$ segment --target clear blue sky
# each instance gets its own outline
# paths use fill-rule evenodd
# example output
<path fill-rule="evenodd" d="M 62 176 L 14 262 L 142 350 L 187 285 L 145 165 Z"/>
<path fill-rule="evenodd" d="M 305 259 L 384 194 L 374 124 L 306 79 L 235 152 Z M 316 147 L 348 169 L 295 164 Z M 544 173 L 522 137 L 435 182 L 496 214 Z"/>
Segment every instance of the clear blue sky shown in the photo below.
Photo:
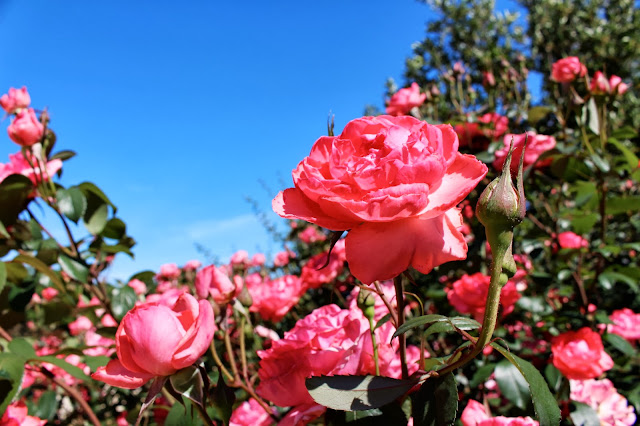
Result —
<path fill-rule="evenodd" d="M 326 133 L 326 120 L 330 110 L 335 116 L 337 132 L 350 120 L 362 116 L 366 103 L 383 107 L 384 80 L 393 76 L 401 86 L 404 60 L 411 52 L 411 43 L 423 39 L 425 22 L 431 15 L 429 7 L 414 0 L 233 1 L 121 1 L 93 2 L 0 0 L 0 92 L 27 85 L 35 108 L 48 107 L 58 139 L 57 149 L 74 149 L 79 155 L 65 164 L 62 184 L 69 185 L 91 180 L 104 190 L 119 208 L 118 214 L 128 225 L 128 233 L 138 240 L 135 262 L 123 258 L 113 266 L 112 276 L 124 278 L 141 269 L 155 269 L 167 261 L 182 264 L 190 259 L 206 260 L 193 246 L 198 242 L 223 260 L 237 249 L 273 253 L 282 249 L 272 242 L 255 218 L 245 196 L 253 197 L 264 211 L 271 212 L 271 200 L 278 190 L 291 185 L 290 172 L 307 153 L 316 139 Z M 0 131 L 0 163 L 19 148 L 6 136 L 7 120 Z"/>

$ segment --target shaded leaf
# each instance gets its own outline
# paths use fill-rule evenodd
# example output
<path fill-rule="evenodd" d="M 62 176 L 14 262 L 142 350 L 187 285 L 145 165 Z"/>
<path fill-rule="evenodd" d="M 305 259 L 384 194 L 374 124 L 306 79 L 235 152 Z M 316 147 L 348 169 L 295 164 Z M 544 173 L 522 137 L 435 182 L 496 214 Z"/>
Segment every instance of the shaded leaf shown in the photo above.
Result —
<path fill-rule="evenodd" d="M 576 408 L 570 414 L 571 419 L 575 426 L 600 426 L 601 424 L 600 419 L 596 411 L 588 405 L 582 403 L 574 402 Z"/>
<path fill-rule="evenodd" d="M 169 380 L 171 385 L 175 391 L 188 398 L 201 406 L 203 405 L 203 400 L 204 396 L 203 391 L 204 383 L 198 368 L 193 366 L 185 368 L 170 376 Z"/>
<path fill-rule="evenodd" d="M 0 221 L 6 226 L 11 226 L 16 222 L 18 214 L 25 208 L 28 203 L 29 197 L 33 190 L 33 184 L 30 179 L 22 175 L 14 174 L 6 177 L 0 184 L 0 210 Z"/>
<path fill-rule="evenodd" d="M 515 365 L 528 383 L 535 412 L 541 425 L 556 426 L 560 424 L 561 416 L 560 410 L 554 397 L 550 391 L 546 382 L 537 369 L 530 363 L 512 354 L 506 349 L 495 342 L 490 345 L 503 355 L 510 362 Z"/>
<path fill-rule="evenodd" d="M 54 365 L 61 368 L 66 372 L 75 378 L 84 381 L 90 381 L 90 377 L 85 374 L 82 369 L 76 366 L 71 364 L 62 358 L 58 358 L 54 356 L 46 355 L 48 356 L 41 356 L 32 358 L 33 361 L 46 362 Z"/>
<path fill-rule="evenodd" d="M 3 289 L 6 284 L 7 280 L 7 272 L 6 267 L 4 262 L 0 261 L 0 291 L 1 293 Z"/>
<path fill-rule="evenodd" d="M 24 361 L 19 357 L 10 353 L 0 353 L 0 412 L 4 413 L 7 407 L 12 401 L 18 391 L 21 384 L 24 371 Z"/>
<path fill-rule="evenodd" d="M 408 330 L 419 327 L 423 325 L 439 322 L 447 322 L 459 329 L 464 330 L 470 330 L 482 327 L 480 323 L 472 319 L 464 317 L 447 317 L 442 315 L 432 314 L 412 318 L 397 329 L 393 336 L 394 337 L 407 332 Z"/>
<path fill-rule="evenodd" d="M 91 234 L 96 235 L 100 234 L 104 230 L 107 223 L 108 213 L 108 208 L 107 204 L 101 204 L 94 210 L 88 210 L 84 217 L 85 225 L 87 229 Z"/>
<path fill-rule="evenodd" d="M 32 358 L 36 358 L 36 354 L 32 344 L 24 338 L 20 337 L 16 337 L 8 344 L 8 348 L 10 352 L 20 357 L 25 361 Z"/>
<path fill-rule="evenodd" d="M 418 382 L 418 380 L 401 380 L 378 376 L 320 376 L 306 379 L 305 384 L 311 396 L 317 403 L 329 408 L 346 411 L 361 410 L 367 410 L 381 407 L 402 396 Z"/>
<path fill-rule="evenodd" d="M 624 355 L 632 357 L 636 354 L 636 350 L 627 340 L 620 336 L 616 334 L 612 333 L 607 333 L 604 337 L 605 341 L 607 341 L 612 346 L 624 354 Z"/>
<path fill-rule="evenodd" d="M 218 380 L 212 396 L 216 407 L 225 425 L 228 425 L 233 410 L 233 406 L 236 399 L 235 392 L 225 383 L 222 372 L 218 376 Z"/>
<path fill-rule="evenodd" d="M 59 291 L 66 292 L 66 289 L 62 281 L 55 271 L 54 271 L 42 261 L 34 257 L 26 255 L 21 254 L 13 258 L 11 262 L 28 264 L 34 268 L 39 272 L 47 276 Z"/>
<path fill-rule="evenodd" d="M 75 152 L 71 150 L 62 150 L 50 156 L 49 160 L 59 159 L 63 161 L 65 161 L 76 156 L 76 152 Z"/>
<path fill-rule="evenodd" d="M 112 218 L 107 222 L 105 227 L 103 230 L 101 235 L 106 238 L 109 238 L 118 240 L 122 238 L 126 233 L 126 225 L 121 219 L 117 218 Z"/>
<path fill-rule="evenodd" d="M 124 286 L 119 288 L 115 288 L 112 293 L 111 304 L 111 308 L 116 320 L 120 321 L 128 311 L 132 309 L 137 301 L 137 296 L 134 291 L 132 287 L 128 286 Z"/>
<path fill-rule="evenodd" d="M 116 207 L 106 195 L 103 191 L 94 184 L 90 182 L 83 182 L 77 186 L 84 192 L 86 197 L 89 194 L 93 194 L 105 203 L 109 205 L 113 209 L 114 213 L 118 210 Z"/>
<path fill-rule="evenodd" d="M 455 379 L 453 373 L 448 373 L 443 376 L 429 378 L 425 381 L 417 392 L 413 393 L 411 397 L 412 403 L 412 415 L 415 426 L 447 426 L 451 425 L 455 422 L 458 405 L 458 393 Z"/>
<path fill-rule="evenodd" d="M 43 419 L 52 420 L 57 412 L 58 405 L 56 391 L 46 391 L 39 396 L 34 410 L 29 412 L 29 416 L 30 415 Z"/>

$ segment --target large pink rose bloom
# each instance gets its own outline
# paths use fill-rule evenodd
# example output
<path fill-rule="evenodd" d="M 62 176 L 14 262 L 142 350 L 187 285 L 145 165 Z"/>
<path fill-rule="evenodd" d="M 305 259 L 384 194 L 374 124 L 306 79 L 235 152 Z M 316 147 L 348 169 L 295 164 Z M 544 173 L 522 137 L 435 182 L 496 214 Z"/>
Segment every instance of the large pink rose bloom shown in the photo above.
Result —
<path fill-rule="evenodd" d="M 608 324 L 608 332 L 611 333 L 616 334 L 630 341 L 640 339 L 640 313 L 636 313 L 627 307 L 619 310 L 615 310 L 609 317 L 613 324 Z"/>
<path fill-rule="evenodd" d="M 30 96 L 27 91 L 26 87 L 23 86 L 21 89 L 10 88 L 7 94 L 2 95 L 0 98 L 0 106 L 9 114 L 11 114 L 22 108 L 27 108 L 31 101 Z"/>
<path fill-rule="evenodd" d="M 100 367 L 91 377 L 113 386 L 130 389 L 138 388 L 156 376 L 168 376 L 193 364 L 207 350 L 212 339 L 215 328 L 213 310 L 209 302 L 205 300 L 198 301 L 191 295 L 183 293 L 172 308 L 157 304 L 143 304 L 135 307 L 125 315 L 116 332 L 116 345 L 118 358 L 109 362 L 106 367 Z"/>
<path fill-rule="evenodd" d="M 301 320 L 280 340 L 274 341 L 272 347 L 267 350 L 256 352 L 261 359 L 258 374 L 261 381 L 256 390 L 260 396 L 280 406 L 293 406 L 315 404 L 305 387 L 305 381 L 307 377 L 331 374 L 356 374 L 360 357 L 357 343 L 360 337 L 369 327 L 363 316 L 353 315 L 352 311 L 340 309 L 337 305 L 330 304 L 317 309 Z"/>
<path fill-rule="evenodd" d="M 410 112 L 412 108 L 422 105 L 426 98 L 426 93 L 421 94 L 419 85 L 415 82 L 408 88 L 403 88 L 398 90 L 389 100 L 386 107 L 386 113 L 393 116 L 399 116 L 404 115 Z"/>
<path fill-rule="evenodd" d="M 605 352 L 600 335 L 587 327 L 585 327 L 577 331 L 566 332 L 553 338 L 552 343 L 553 364 L 566 378 L 577 380 L 584 380 L 596 378 L 604 372 L 612 368 L 614 364 L 612 358 Z"/>
<path fill-rule="evenodd" d="M 529 417 L 522 417 L 510 418 L 502 416 L 492 417 L 487 412 L 484 406 L 480 402 L 470 399 L 461 416 L 461 421 L 463 426 L 539 426 L 539 422 L 536 421 Z"/>
<path fill-rule="evenodd" d="M 523 165 L 525 169 L 532 166 L 538 159 L 540 155 L 556 146 L 556 141 L 553 136 L 539 135 L 532 131 L 522 134 L 509 134 L 505 135 L 503 140 L 504 146 L 495 153 L 495 158 L 493 165 L 496 170 L 500 171 L 506 159 L 512 140 L 514 144 L 513 158 L 521 158 L 525 139 L 527 139 L 527 144 L 524 155 Z M 517 173 L 519 161 L 511 161 L 511 170 L 512 174 Z M 539 162 L 537 166 L 543 166 L 548 164 Z"/>
<path fill-rule="evenodd" d="M 284 218 L 305 220 L 335 231 L 351 230 L 346 238 L 346 257 L 353 275 L 365 283 L 393 278 L 411 266 L 425 274 L 444 262 L 466 258 L 467 248 L 463 235 L 457 230 L 462 224 L 460 212 L 455 208 L 487 173 L 487 167 L 472 155 L 463 155 L 458 152 L 458 137 L 450 125 L 432 125 L 408 116 L 401 117 L 379 116 L 359 118 L 348 123 L 340 136 L 319 138 L 312 148 L 310 155 L 301 162 L 292 174 L 295 187 L 279 193 L 273 201 L 274 211 Z"/>
<path fill-rule="evenodd" d="M 307 290 L 299 277 L 292 275 L 287 275 L 271 280 L 268 278 L 261 280 L 259 274 L 251 274 L 246 280 L 247 288 L 251 296 L 253 302 L 250 308 L 250 312 L 257 312 L 263 319 L 274 322 L 279 322 L 299 300 L 301 296 Z"/>
<path fill-rule="evenodd" d="M 551 78 L 554 81 L 560 83 L 567 83 L 573 81 L 578 77 L 584 77 L 587 71 L 586 67 L 580 61 L 578 57 L 573 56 L 561 59 L 557 61 L 552 65 Z M 517 158 L 514 154 L 514 158 Z"/>
<path fill-rule="evenodd" d="M 230 302 L 237 294 L 239 290 L 234 282 L 229 277 L 226 272 L 218 268 L 214 265 L 210 265 L 200 270 L 196 275 L 195 284 L 196 292 L 199 298 L 206 298 L 210 295 L 217 304 L 225 304 Z"/>

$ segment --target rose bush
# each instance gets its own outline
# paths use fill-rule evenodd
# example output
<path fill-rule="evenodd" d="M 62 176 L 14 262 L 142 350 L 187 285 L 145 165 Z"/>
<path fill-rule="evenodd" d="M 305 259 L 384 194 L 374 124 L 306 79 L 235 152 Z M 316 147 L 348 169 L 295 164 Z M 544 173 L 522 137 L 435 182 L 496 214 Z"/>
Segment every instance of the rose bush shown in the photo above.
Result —
<path fill-rule="evenodd" d="M 581 380 L 593 379 L 605 372 L 613 367 L 613 359 L 605 352 L 600 335 L 586 327 L 576 331 L 569 331 L 553 338 L 551 349 L 553 356 L 553 365 L 561 371 L 563 375 L 570 379 Z"/>
<path fill-rule="evenodd" d="M 461 225 L 460 212 L 455 208 L 486 174 L 487 167 L 470 155 L 463 155 L 458 152 L 458 138 L 450 125 L 434 126 L 410 117 L 379 116 L 357 119 L 348 123 L 340 136 L 322 137 L 316 141 L 309 156 L 300 163 L 293 173 L 294 187 L 281 192 L 273 201 L 273 209 L 281 216 L 292 219 L 302 219 L 336 231 L 350 230 L 346 240 L 346 257 L 352 274 L 365 283 L 392 278 L 411 266 L 425 274 L 446 261 L 464 259 L 468 247 L 458 229 Z"/>

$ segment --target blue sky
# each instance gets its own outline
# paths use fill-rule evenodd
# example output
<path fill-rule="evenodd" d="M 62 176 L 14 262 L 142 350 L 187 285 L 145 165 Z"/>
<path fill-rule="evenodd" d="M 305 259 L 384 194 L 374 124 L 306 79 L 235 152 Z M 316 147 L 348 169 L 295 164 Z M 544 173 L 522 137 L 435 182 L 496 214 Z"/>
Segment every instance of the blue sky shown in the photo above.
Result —
<path fill-rule="evenodd" d="M 366 103 L 383 107 L 384 82 L 391 76 L 401 85 L 404 60 L 411 52 L 411 44 L 423 38 L 425 22 L 432 16 L 429 7 L 414 0 L 325 1 L 198 1 L 186 2 L 150 1 L 69 2 L 0 0 L 0 36 L 3 53 L 0 57 L 0 92 L 27 85 L 35 108 L 48 107 L 58 139 L 57 149 L 74 149 L 79 155 L 65 164 L 62 185 L 72 185 L 88 179 L 100 186 L 119 208 L 118 214 L 128 225 L 128 232 L 138 241 L 135 261 L 119 259 L 110 274 L 123 279 L 141 269 L 157 269 L 162 263 L 175 262 L 181 264 L 191 259 L 207 260 L 195 247 L 196 242 L 223 260 L 238 249 L 271 254 L 282 249 L 268 237 L 244 198 L 250 195 L 275 222 L 279 218 L 271 212 L 271 200 L 279 190 L 291 185 L 290 172 L 309 151 L 315 139 L 325 134 L 328 112 L 335 114 L 336 130 L 363 114 Z M 0 131 L 0 163 L 19 148 Z"/>

